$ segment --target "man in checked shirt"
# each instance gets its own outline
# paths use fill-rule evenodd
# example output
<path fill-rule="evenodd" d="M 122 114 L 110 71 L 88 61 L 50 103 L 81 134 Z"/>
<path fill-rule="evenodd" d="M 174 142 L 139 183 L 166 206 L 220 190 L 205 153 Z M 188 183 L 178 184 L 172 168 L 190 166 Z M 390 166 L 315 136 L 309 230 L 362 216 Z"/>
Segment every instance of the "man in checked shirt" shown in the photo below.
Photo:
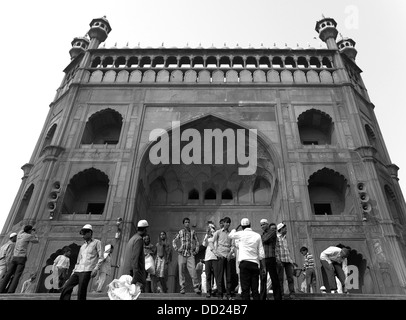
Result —
<path fill-rule="evenodd" d="M 280 286 L 283 294 L 284 290 L 283 291 L 284 286 L 283 285 L 284 277 L 283 273 L 285 272 L 288 284 L 289 294 L 290 299 L 295 297 L 293 272 L 294 270 L 294 262 L 290 256 L 290 252 L 289 250 L 286 236 L 287 232 L 287 226 L 283 223 L 278 223 L 277 228 L 278 233 L 277 235 L 279 243 L 279 249 L 276 253 L 277 257 L 277 263 L 278 277 L 280 282 Z"/>
<path fill-rule="evenodd" d="M 199 241 L 195 232 L 195 230 L 191 230 L 190 225 L 190 219 L 186 217 L 183 221 L 184 228 L 180 229 L 175 237 L 172 242 L 173 247 L 176 252 L 178 252 L 178 260 L 180 292 L 181 294 L 185 294 L 185 266 L 186 266 L 192 279 L 194 290 L 196 294 L 201 294 L 201 290 L 199 288 L 200 281 L 198 280 L 195 268 L 195 256 L 199 251 Z M 176 246 L 178 241 L 180 241 L 180 247 Z"/>

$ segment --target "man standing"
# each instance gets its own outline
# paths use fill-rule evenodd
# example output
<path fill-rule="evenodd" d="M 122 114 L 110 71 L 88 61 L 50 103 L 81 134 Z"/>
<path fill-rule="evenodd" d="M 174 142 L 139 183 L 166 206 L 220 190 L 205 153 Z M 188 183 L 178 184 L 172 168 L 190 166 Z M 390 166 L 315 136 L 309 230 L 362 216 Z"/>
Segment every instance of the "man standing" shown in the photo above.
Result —
<path fill-rule="evenodd" d="M 178 252 L 178 261 L 180 292 L 181 294 L 185 294 L 185 277 L 184 270 L 185 266 L 186 266 L 192 279 L 194 290 L 196 294 L 201 294 L 201 290 L 199 288 L 199 281 L 197 278 L 195 267 L 195 256 L 199 251 L 199 242 L 195 231 L 190 229 L 190 218 L 184 218 L 183 221 L 184 228 L 179 231 L 173 240 L 172 243 L 174 250 Z M 178 239 L 180 242 L 180 246 L 178 249 L 177 244 Z"/>
<path fill-rule="evenodd" d="M 27 259 L 27 250 L 29 243 L 38 243 L 39 240 L 36 234 L 36 230 L 30 225 L 26 225 L 23 230 L 18 233 L 13 253 L 13 257 L 7 268 L 8 270 L 4 276 L 0 283 L 0 293 L 5 293 L 6 289 L 11 277 L 14 276 L 8 288 L 7 293 L 14 293 L 18 285 L 21 276 L 24 270 Z"/>
<path fill-rule="evenodd" d="M 272 283 L 272 287 L 274 300 L 282 300 L 282 294 L 280 286 L 280 282 L 278 276 L 277 270 L 276 255 L 276 246 L 279 245 L 277 238 L 277 232 L 275 223 L 269 224 L 267 219 L 261 219 L 260 224 L 263 231 L 262 237 L 261 237 L 264 249 L 265 255 L 265 263 L 266 269 L 265 276 L 261 280 L 261 300 L 266 300 L 267 292 L 267 274 L 269 273 Z"/>
<path fill-rule="evenodd" d="M 250 291 L 252 294 L 253 300 L 259 300 L 260 296 L 258 291 L 260 271 L 260 265 L 262 265 L 262 270 L 266 270 L 264 257 L 265 258 L 264 250 L 261 237 L 258 233 L 252 231 L 249 219 L 247 218 L 243 218 L 239 226 L 231 231 L 228 236 L 231 239 L 238 240 L 239 251 L 238 258 L 240 273 L 240 279 L 242 291 L 241 296 L 243 300 L 250 300 Z M 242 227 L 242 231 L 236 231 L 241 227 Z"/>
<path fill-rule="evenodd" d="M 87 293 L 87 289 L 90 279 L 96 276 L 103 260 L 103 252 L 101 242 L 100 240 L 92 238 L 93 233 L 91 224 L 85 224 L 81 230 L 80 233 L 85 241 L 80 248 L 76 264 L 69 279 L 68 279 L 61 291 L 60 300 L 70 300 L 73 289 L 78 284 L 78 300 L 86 300 Z"/>
<path fill-rule="evenodd" d="M 279 255 L 277 251 L 277 264 L 278 276 L 280 283 L 281 290 L 283 294 L 284 270 L 285 272 L 288 284 L 289 294 L 290 299 L 295 297 L 294 284 L 293 274 L 294 268 L 294 264 L 292 259 L 290 256 L 290 252 L 288 246 L 286 234 L 287 234 L 287 226 L 283 223 L 278 223 L 277 228 L 278 233 L 277 235 L 279 243 Z"/>
<path fill-rule="evenodd" d="M 316 279 L 315 264 L 313 256 L 308 252 L 308 248 L 303 246 L 300 250 L 300 252 L 304 257 L 305 261 L 304 262 L 303 269 L 301 269 L 305 272 L 306 288 L 306 292 L 309 293 L 316 293 Z"/>
<path fill-rule="evenodd" d="M 10 234 L 9 239 L 0 249 L 0 279 L 2 279 L 3 275 L 7 272 L 9 263 L 10 263 L 13 257 L 13 254 L 17 237 L 17 233 L 14 232 Z"/>
<path fill-rule="evenodd" d="M 327 292 L 337 293 L 337 284 L 335 278 L 336 274 L 342 285 L 342 289 L 343 293 L 347 293 L 345 286 L 345 275 L 343 271 L 342 266 L 343 261 L 347 258 L 350 252 L 350 249 L 346 247 L 341 248 L 334 246 L 330 246 L 321 253 L 320 257 L 320 261 L 322 265 L 322 274 L 324 269 L 327 279 L 323 279 L 324 285 L 327 289 Z"/>
<path fill-rule="evenodd" d="M 234 247 L 234 241 L 228 237 L 230 233 L 229 229 L 231 221 L 230 217 L 223 217 L 223 227 L 215 232 L 213 236 L 214 254 L 218 257 L 217 268 L 217 273 L 215 277 L 217 285 L 219 299 L 222 299 L 224 294 L 223 289 L 225 286 L 226 290 L 226 294 L 225 299 L 232 299 L 231 293 L 232 289 L 232 281 L 234 280 L 236 272 L 235 264 Z M 224 286 L 224 277 L 226 279 L 226 283 Z M 225 271 L 225 277 L 223 276 Z"/>
<path fill-rule="evenodd" d="M 149 226 L 148 222 L 145 220 L 140 220 L 137 225 L 137 232 L 131 237 L 126 246 L 124 257 L 123 267 L 122 271 L 122 275 L 128 275 L 132 276 L 132 283 L 140 287 L 142 293 L 145 291 L 146 283 L 145 257 L 144 254 L 144 242 L 143 237 L 147 234 L 147 230 Z"/>

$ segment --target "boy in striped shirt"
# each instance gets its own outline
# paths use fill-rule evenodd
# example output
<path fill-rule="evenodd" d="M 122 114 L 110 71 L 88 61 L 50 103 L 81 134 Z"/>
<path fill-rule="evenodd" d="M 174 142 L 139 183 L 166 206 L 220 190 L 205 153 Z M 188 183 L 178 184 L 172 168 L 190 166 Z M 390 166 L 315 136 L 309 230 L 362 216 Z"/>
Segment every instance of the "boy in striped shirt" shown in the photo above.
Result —
<path fill-rule="evenodd" d="M 305 261 L 303 267 L 303 271 L 305 271 L 306 287 L 307 294 L 308 293 L 315 293 L 316 291 L 316 277 L 315 264 L 313 256 L 308 252 L 308 248 L 303 246 L 302 248 L 301 246 L 300 252 L 304 257 Z M 311 290 L 310 288 L 312 288 L 312 292 Z"/>

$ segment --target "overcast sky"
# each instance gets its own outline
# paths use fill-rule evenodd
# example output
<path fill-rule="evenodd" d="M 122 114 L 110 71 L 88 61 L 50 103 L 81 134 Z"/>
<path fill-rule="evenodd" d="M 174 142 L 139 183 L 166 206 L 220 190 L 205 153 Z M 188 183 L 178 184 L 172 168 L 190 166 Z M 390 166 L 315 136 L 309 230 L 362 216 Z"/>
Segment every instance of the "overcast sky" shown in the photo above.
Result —
<path fill-rule="evenodd" d="M 131 0 L 65 1 L 22 0 L 18 1 L 0 1 L 2 39 L 0 52 L 1 72 L 0 78 L 2 122 L 0 129 L 2 144 L 0 160 L 0 173 L 3 180 L 0 186 L 0 231 L 3 226 L 20 186 L 23 173 L 21 166 L 29 162 L 56 91 L 63 78 L 63 70 L 70 61 L 69 51 L 73 38 L 87 34 L 91 20 L 105 15 L 111 24 L 112 30 L 105 43 L 107 48 L 114 46 L 123 47 L 128 43 L 128 47 L 160 47 L 163 42 L 165 47 L 203 46 L 232 47 L 236 46 L 273 47 L 274 43 L 280 47 L 285 47 L 285 42 L 289 47 L 326 46 L 318 38 L 314 24 L 324 16 L 334 18 L 338 24 L 337 28 L 343 36 L 351 37 L 355 41 L 358 52 L 356 62 L 363 71 L 362 76 L 369 93 L 392 162 L 400 167 L 399 176 L 402 189 L 406 187 L 406 153 L 403 140 L 406 123 L 405 87 L 406 65 L 405 60 L 406 0 L 368 1 L 318 1 L 226 0 Z"/>

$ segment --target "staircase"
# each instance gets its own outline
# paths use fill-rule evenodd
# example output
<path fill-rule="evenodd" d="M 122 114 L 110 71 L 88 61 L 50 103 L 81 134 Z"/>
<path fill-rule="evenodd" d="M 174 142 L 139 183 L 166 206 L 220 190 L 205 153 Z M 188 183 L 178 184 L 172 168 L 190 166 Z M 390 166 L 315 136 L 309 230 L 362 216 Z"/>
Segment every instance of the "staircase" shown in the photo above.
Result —
<path fill-rule="evenodd" d="M 294 299 L 288 299 L 291 300 L 406 300 L 406 295 L 386 294 L 325 294 L 317 293 L 313 294 L 301 293 L 297 293 Z M 192 301 L 201 300 L 205 302 L 216 302 L 221 301 L 216 297 L 206 298 L 205 294 L 199 295 L 192 293 L 181 294 L 179 293 L 170 293 L 166 294 L 160 293 L 142 293 L 137 300 L 194 300 Z M 0 300 L 59 300 L 59 293 L 36 293 L 26 294 L 16 293 L 14 294 L 0 294 Z M 88 293 L 87 300 L 109 300 L 107 293 Z M 268 295 L 269 300 L 273 300 L 272 293 Z M 76 300 L 77 296 L 72 294 L 72 300 Z M 236 300 L 240 300 L 240 298 L 236 296 Z"/>

